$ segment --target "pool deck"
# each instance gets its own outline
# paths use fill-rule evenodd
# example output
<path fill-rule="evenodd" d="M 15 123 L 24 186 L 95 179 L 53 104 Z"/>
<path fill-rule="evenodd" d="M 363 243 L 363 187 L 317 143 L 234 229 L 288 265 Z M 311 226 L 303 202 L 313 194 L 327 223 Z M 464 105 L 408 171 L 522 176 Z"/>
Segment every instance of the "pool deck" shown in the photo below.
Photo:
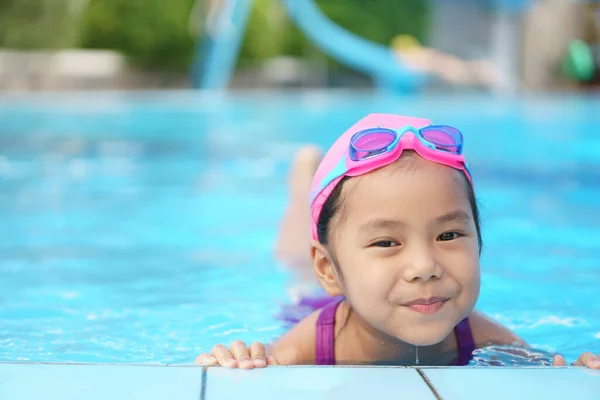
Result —
<path fill-rule="evenodd" d="M 314 367 L 310 366 L 272 367 L 247 371 L 197 366 L 165 366 L 110 364 L 56 364 L 0 362 L 0 400 L 39 399 L 51 400 L 92 399 L 155 399 L 159 400 L 270 399 L 384 399 L 462 399 L 554 399 L 575 398 L 579 400 L 600 400 L 600 371 L 573 367 L 515 368 L 493 367 L 408 368 L 402 367 Z"/>

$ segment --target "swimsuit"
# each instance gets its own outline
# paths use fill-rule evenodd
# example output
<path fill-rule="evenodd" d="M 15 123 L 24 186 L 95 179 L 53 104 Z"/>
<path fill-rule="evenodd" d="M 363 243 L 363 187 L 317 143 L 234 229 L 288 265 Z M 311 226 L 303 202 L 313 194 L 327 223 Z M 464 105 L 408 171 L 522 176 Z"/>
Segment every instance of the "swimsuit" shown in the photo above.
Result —
<path fill-rule="evenodd" d="M 339 297 L 323 307 L 316 323 L 316 332 L 315 355 L 316 365 L 336 365 L 335 352 L 335 334 L 334 330 L 335 326 L 335 315 L 338 307 L 344 297 Z M 472 354 L 475 349 L 475 345 L 469 323 L 468 317 L 460 322 L 454 329 L 457 342 L 458 357 L 449 365 L 463 366 L 468 364 L 472 358 Z"/>

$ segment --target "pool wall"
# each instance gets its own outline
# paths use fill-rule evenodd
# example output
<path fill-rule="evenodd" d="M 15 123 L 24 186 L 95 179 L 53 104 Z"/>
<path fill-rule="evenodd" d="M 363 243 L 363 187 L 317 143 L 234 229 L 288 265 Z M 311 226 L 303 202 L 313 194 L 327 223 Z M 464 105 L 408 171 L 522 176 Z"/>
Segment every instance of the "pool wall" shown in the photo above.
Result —
<path fill-rule="evenodd" d="M 572 397 L 582 400 L 598 400 L 600 393 L 600 371 L 574 367 L 516 368 L 494 367 L 489 368 L 475 367 L 324 367 L 306 366 L 272 367 L 247 371 L 197 366 L 155 366 L 151 365 L 0 363 L 0 400 L 43 399 L 49 400 L 94 399 L 154 399 L 158 400 L 271 399 L 382 399 L 462 399 L 562 399 Z"/>

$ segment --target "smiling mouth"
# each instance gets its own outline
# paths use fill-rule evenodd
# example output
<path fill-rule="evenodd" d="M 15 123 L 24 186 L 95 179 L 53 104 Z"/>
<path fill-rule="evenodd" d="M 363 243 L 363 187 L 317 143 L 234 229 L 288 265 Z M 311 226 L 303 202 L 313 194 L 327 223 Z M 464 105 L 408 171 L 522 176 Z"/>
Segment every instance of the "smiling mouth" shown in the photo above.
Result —
<path fill-rule="evenodd" d="M 449 299 L 447 298 L 438 298 L 417 299 L 403 305 L 404 306 L 412 310 L 422 314 L 433 314 L 440 310 Z"/>

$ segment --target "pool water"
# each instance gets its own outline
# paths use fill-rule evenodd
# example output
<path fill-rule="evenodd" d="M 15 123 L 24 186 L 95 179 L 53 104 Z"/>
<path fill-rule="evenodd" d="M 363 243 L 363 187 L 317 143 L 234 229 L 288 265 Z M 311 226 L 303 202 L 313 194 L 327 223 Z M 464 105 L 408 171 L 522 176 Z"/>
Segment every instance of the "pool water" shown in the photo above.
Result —
<path fill-rule="evenodd" d="M 286 325 L 277 318 L 282 306 L 290 302 L 289 291 L 296 278 L 272 258 L 273 245 L 287 199 L 286 179 L 292 156 L 303 142 L 329 146 L 338 134 L 368 112 L 390 112 L 422 116 L 460 127 L 466 136 L 465 151 L 469 157 L 481 206 L 484 241 L 482 260 L 483 283 L 478 308 L 510 327 L 539 350 L 564 353 L 571 362 L 583 351 L 600 349 L 600 99 L 575 96 L 503 99 L 464 95 L 404 97 L 385 97 L 355 92 L 267 93 L 243 92 L 224 97 L 184 92 L 160 92 L 139 94 L 119 93 L 3 96 L 0 105 L 0 360 L 161 363 L 188 363 L 215 344 L 236 339 L 270 342 L 285 332 Z M 476 362 L 485 364 L 503 351 L 492 348 Z"/>

